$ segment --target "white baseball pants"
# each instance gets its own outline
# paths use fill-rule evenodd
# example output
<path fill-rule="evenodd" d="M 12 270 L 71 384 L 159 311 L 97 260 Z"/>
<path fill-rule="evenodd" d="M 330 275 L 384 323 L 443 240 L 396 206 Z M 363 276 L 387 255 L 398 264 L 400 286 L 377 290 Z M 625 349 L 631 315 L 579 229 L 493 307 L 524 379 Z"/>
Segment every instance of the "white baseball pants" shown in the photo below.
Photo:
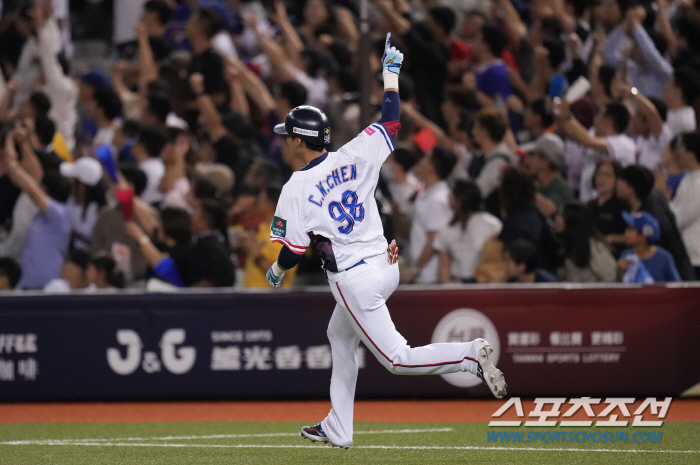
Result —
<path fill-rule="evenodd" d="M 348 447 L 353 443 L 353 408 L 358 369 L 356 354 L 360 341 L 371 351 L 380 363 L 392 373 L 404 375 L 429 375 L 468 371 L 474 375 L 477 370 L 477 352 L 480 346 L 475 341 L 463 343 L 438 343 L 412 348 L 395 328 L 385 302 L 396 288 L 399 282 L 399 268 L 397 264 L 389 265 L 386 254 L 365 259 L 366 264 L 357 266 L 347 271 L 335 273 L 328 272 L 329 283 L 337 304 L 330 320 L 327 332 L 332 352 L 332 375 L 330 393 L 332 409 L 322 423 L 323 430 L 334 445 Z"/>

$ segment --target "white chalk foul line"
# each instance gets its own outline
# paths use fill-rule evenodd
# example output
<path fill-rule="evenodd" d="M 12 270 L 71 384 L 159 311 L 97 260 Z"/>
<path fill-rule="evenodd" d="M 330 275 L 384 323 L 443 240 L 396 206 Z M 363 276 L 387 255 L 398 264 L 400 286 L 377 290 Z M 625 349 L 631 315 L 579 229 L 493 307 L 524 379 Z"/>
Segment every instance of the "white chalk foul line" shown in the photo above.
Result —
<path fill-rule="evenodd" d="M 0 442 L 3 445 L 47 445 L 48 443 L 58 445 L 64 443 L 68 444 L 81 443 L 97 443 L 121 441 L 153 441 L 176 440 L 220 439 L 246 438 L 285 437 L 298 437 L 300 433 L 280 433 L 236 434 L 202 435 L 190 436 L 174 436 L 152 437 L 110 438 L 88 439 L 59 439 L 37 440 L 25 440 Z M 452 428 L 412 429 L 382 430 L 355 431 L 355 434 L 402 434 L 425 433 L 452 432 Z"/>
<path fill-rule="evenodd" d="M 401 446 L 379 445 L 362 445 L 352 447 L 358 449 L 412 450 L 478 450 L 501 451 L 534 451 L 557 452 L 599 452 L 622 453 L 663 453 L 686 454 L 699 454 L 700 450 L 679 450 L 599 449 L 571 448 L 545 448 L 523 447 L 496 447 L 474 446 Z M 181 448 L 260 448 L 277 449 L 281 448 L 292 449 L 306 449 L 329 450 L 319 445 L 276 445 L 254 444 L 213 444 L 209 445 L 201 444 L 157 443 L 140 443 L 128 442 L 124 443 L 114 442 L 78 442 L 36 441 L 36 445 L 63 446 L 86 446 L 109 447 L 158 447 Z M 9 445 L 26 445 L 28 442 L 18 441 L 7 441 L 0 444 Z"/>

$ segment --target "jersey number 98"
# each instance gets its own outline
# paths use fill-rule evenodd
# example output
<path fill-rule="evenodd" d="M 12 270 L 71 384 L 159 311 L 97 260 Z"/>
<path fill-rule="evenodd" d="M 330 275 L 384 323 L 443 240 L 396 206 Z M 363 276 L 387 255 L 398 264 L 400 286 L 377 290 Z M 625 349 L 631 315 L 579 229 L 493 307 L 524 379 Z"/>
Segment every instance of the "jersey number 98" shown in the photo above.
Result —
<path fill-rule="evenodd" d="M 328 206 L 328 210 L 331 217 L 342 225 L 337 230 L 343 234 L 349 234 L 353 229 L 355 222 L 360 222 L 364 219 L 365 211 L 362 203 L 358 203 L 358 197 L 356 192 L 351 190 L 346 190 L 341 197 L 341 202 L 335 201 L 331 202 Z"/>

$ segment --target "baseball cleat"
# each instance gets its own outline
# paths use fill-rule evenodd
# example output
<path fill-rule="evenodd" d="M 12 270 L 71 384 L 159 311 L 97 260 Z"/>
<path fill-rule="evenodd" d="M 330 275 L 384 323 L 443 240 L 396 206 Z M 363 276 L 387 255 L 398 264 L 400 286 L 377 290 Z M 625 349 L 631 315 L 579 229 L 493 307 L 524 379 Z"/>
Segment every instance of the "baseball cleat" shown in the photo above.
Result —
<path fill-rule="evenodd" d="M 497 398 L 503 398 L 506 394 L 507 385 L 503 373 L 492 364 L 491 357 L 493 350 L 485 339 L 478 340 L 484 345 L 478 350 L 478 359 L 477 376 L 488 386 L 492 393 Z"/>
<path fill-rule="evenodd" d="M 306 426 L 302 427 L 301 432 L 301 436 L 310 440 L 314 443 L 317 442 L 322 442 L 331 444 L 333 448 L 334 447 L 348 449 L 348 447 L 337 446 L 337 445 L 331 443 L 325 433 L 324 433 L 320 422 L 313 426 Z"/>

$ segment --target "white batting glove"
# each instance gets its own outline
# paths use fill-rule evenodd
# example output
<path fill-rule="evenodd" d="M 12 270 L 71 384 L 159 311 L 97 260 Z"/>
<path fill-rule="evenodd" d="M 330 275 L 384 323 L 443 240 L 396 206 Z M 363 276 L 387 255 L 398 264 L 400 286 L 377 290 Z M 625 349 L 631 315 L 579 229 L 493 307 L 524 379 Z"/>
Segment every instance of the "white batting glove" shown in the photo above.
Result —
<path fill-rule="evenodd" d="M 385 84 L 385 88 L 398 88 L 398 77 L 404 56 L 401 52 L 394 47 L 391 46 L 391 33 L 388 33 L 386 40 L 384 53 L 382 58 L 383 74 Z"/>
<path fill-rule="evenodd" d="M 284 277 L 286 270 L 283 270 L 275 261 L 265 275 L 268 282 L 271 286 L 275 288 L 279 288 L 283 285 Z"/>

